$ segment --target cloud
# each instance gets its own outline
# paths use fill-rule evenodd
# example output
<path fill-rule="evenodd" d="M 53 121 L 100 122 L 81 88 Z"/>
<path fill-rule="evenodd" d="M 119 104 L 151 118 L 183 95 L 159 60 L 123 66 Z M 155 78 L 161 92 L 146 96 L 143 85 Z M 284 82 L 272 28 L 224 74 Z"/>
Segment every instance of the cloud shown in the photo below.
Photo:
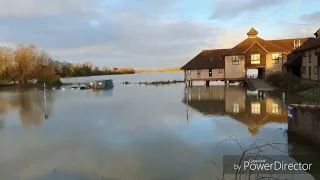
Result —
<path fill-rule="evenodd" d="M 320 11 L 316 11 L 316 12 L 310 14 L 306 14 L 300 17 L 300 21 L 307 23 L 319 23 L 320 21 Z"/>
<path fill-rule="evenodd" d="M 266 0 L 217 0 L 214 7 L 212 16 L 210 17 L 211 19 L 226 18 L 235 18 L 244 13 L 250 12 L 254 12 L 254 14 L 259 14 L 262 10 L 266 10 L 275 6 L 279 6 L 287 2 L 293 2 L 290 0 L 279 0 L 275 3 L 274 1 Z"/>
<path fill-rule="evenodd" d="M 246 32 L 254 25 L 258 24 L 263 32 L 263 27 L 276 22 L 272 21 L 261 21 L 257 13 L 248 18 L 241 16 L 242 13 L 263 10 L 275 4 L 265 0 L 259 1 L 247 0 L 243 1 L 229 0 L 217 0 L 214 13 L 215 23 L 201 19 L 180 18 L 185 16 L 177 13 L 188 13 L 188 11 L 176 11 L 178 0 L 81 0 L 29 0 L 27 4 L 25 0 L 0 1 L 0 41 L 5 45 L 9 45 L 22 43 L 27 44 L 34 44 L 47 50 L 53 58 L 74 62 L 83 62 L 89 60 L 94 64 L 100 66 L 147 68 L 161 68 L 179 66 L 184 64 L 204 49 L 223 48 L 229 48 L 236 44 L 246 37 Z M 240 16 L 238 23 L 226 25 L 225 18 Z M 287 26 L 281 23 L 278 28 Z M 289 0 L 280 0 L 282 3 Z M 286 34 L 285 30 L 281 34 Z M 298 34 L 302 32 L 294 31 Z M 289 25 L 293 27 L 299 26 Z"/>
<path fill-rule="evenodd" d="M 82 12 L 89 11 L 88 7 L 89 0 L 33 0 L 9 0 L 11 1 L 6 0 L 2 0 L 1 2 L 0 0 L 0 17 L 3 18 L 29 18 L 33 17 L 42 16 L 56 15 L 62 13 L 69 13 Z"/>

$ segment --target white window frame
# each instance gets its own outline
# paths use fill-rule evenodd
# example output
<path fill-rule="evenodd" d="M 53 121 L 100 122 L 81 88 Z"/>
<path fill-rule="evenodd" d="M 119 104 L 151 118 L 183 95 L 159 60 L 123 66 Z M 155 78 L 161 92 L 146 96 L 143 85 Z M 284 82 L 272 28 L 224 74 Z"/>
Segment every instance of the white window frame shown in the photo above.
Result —
<path fill-rule="evenodd" d="M 272 104 L 272 113 L 275 114 L 279 114 L 279 104 L 274 104 L 276 103 Z"/>
<path fill-rule="evenodd" d="M 260 64 L 261 62 L 260 54 L 251 54 L 251 64 Z"/>
<path fill-rule="evenodd" d="M 240 56 L 232 56 L 231 59 L 232 61 L 232 65 L 239 65 L 240 64 L 239 57 Z"/>
<path fill-rule="evenodd" d="M 279 64 L 280 56 L 280 54 L 276 53 L 274 54 L 272 54 L 273 65 L 274 64 Z"/>
<path fill-rule="evenodd" d="M 191 70 L 188 70 L 188 74 L 191 74 Z"/>
<path fill-rule="evenodd" d="M 255 115 L 260 115 L 261 113 L 261 104 L 259 103 L 253 103 L 252 101 L 251 106 L 251 113 Z"/>
<path fill-rule="evenodd" d="M 240 109 L 240 108 L 239 104 L 235 103 L 233 105 L 233 112 L 235 113 L 239 113 Z"/>
<path fill-rule="evenodd" d="M 201 70 L 198 69 L 197 72 L 197 77 L 201 77 Z"/>

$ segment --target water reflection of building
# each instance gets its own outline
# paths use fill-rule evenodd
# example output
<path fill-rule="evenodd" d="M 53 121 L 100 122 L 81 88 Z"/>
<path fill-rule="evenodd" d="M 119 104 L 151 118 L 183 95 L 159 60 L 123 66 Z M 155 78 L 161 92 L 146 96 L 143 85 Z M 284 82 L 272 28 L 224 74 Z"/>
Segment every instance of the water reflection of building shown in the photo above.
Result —
<path fill-rule="evenodd" d="M 256 135 L 259 131 L 259 128 L 269 123 L 287 123 L 287 112 L 285 104 L 281 99 L 276 97 L 272 96 L 272 93 L 254 92 L 248 91 L 242 87 L 236 86 L 213 86 L 208 88 L 200 86 L 196 87 L 189 87 L 186 95 L 183 102 L 187 103 L 191 107 L 199 111 L 204 114 L 209 115 L 227 115 L 240 122 L 247 126 L 252 135 Z"/>

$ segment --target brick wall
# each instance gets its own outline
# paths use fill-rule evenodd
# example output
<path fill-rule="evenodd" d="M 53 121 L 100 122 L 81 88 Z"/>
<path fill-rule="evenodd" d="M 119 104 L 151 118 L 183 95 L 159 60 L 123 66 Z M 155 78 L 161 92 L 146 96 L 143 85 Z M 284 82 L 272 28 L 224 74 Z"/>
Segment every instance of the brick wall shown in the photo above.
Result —
<path fill-rule="evenodd" d="M 312 51 L 307 51 L 305 52 L 305 56 L 301 57 L 303 58 L 302 61 L 301 77 L 305 79 L 307 79 L 311 78 L 311 80 L 318 80 L 318 74 L 315 74 L 315 67 L 318 66 L 318 58 L 316 54 L 315 56 L 315 50 L 310 50 Z M 309 60 L 309 53 L 311 53 L 311 63 Z M 303 71 L 303 67 L 305 67 L 305 74 Z M 310 69 L 308 68 L 311 67 Z M 311 70 L 310 72 L 308 71 Z"/>
<path fill-rule="evenodd" d="M 226 69 L 225 75 L 227 79 L 238 78 L 242 78 L 244 77 L 246 72 L 245 69 L 245 60 L 244 56 L 239 56 L 239 65 L 237 65 L 233 64 L 232 60 L 232 56 L 226 56 L 225 59 L 225 71 Z"/>
<path fill-rule="evenodd" d="M 297 134 L 302 137 L 306 138 L 312 142 L 319 143 L 320 145 L 320 107 L 312 105 L 289 105 L 293 108 L 292 113 L 293 118 L 289 118 L 288 129 L 289 132 L 293 132 Z"/>

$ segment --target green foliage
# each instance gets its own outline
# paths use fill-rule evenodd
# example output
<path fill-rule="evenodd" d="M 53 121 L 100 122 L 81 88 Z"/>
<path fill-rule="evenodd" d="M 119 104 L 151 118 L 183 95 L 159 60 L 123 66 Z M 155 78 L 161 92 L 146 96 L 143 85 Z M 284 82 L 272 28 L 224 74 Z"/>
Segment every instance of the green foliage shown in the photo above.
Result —
<path fill-rule="evenodd" d="M 320 87 L 313 87 L 315 88 L 311 88 L 300 92 L 298 92 L 298 96 L 299 95 L 303 97 L 317 101 L 320 101 Z"/>
<path fill-rule="evenodd" d="M 266 81 L 275 87 L 284 91 L 290 92 L 294 92 L 292 93 L 303 91 L 314 87 L 317 86 L 317 83 L 314 83 L 307 80 L 304 80 L 298 77 L 291 74 L 284 73 L 280 72 L 274 72 L 276 73 L 269 74 L 265 79 Z"/>
<path fill-rule="evenodd" d="M 94 67 L 93 69 L 91 64 L 87 62 L 82 64 L 77 64 L 75 65 L 70 63 L 64 62 L 55 61 L 54 63 L 56 67 L 56 73 L 62 77 L 71 77 L 88 76 L 105 75 L 124 74 L 134 74 L 135 72 L 135 70 L 131 68 L 116 68 L 112 69 L 104 68 L 100 69 L 99 67 Z"/>

